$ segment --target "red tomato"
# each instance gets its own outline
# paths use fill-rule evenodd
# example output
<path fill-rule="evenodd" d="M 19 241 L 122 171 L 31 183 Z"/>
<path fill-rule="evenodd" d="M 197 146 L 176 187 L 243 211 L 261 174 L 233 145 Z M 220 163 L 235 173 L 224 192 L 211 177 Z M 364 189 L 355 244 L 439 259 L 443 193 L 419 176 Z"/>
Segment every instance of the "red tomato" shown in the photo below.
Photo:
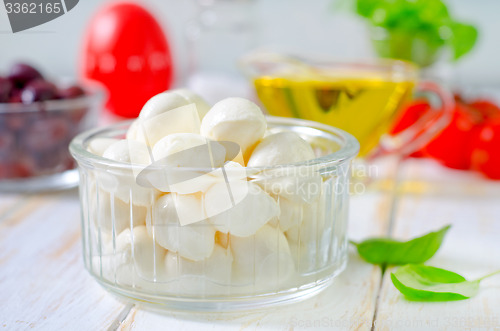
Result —
<path fill-rule="evenodd" d="M 471 154 L 471 158 L 472 168 L 481 172 L 488 177 L 494 179 L 500 179 L 500 120 L 497 120 L 485 123 L 478 132 L 476 136 Z"/>
<path fill-rule="evenodd" d="M 489 178 L 500 179 L 500 142 L 500 108 L 490 101 L 483 99 L 478 99 L 467 104 L 459 95 L 455 95 L 456 106 L 450 124 L 430 142 L 425 147 L 411 155 L 415 157 L 428 156 L 438 160 L 448 167 L 459 169 L 468 169 L 472 168 L 480 171 Z M 416 122 L 430 107 L 426 101 L 417 100 L 411 103 L 397 120 L 391 132 L 393 134 L 399 133 Z"/>
<path fill-rule="evenodd" d="M 431 108 L 428 102 L 424 100 L 415 100 L 409 104 L 396 121 L 390 133 L 395 134 L 399 133 L 413 124 L 425 113 Z"/>
<path fill-rule="evenodd" d="M 500 119 L 500 108 L 495 104 L 488 100 L 482 99 L 478 99 L 469 104 L 469 106 L 479 111 L 485 120 L 498 119 Z"/>
<path fill-rule="evenodd" d="M 173 74 L 172 61 L 169 47 L 165 36 L 159 24 L 151 14 L 138 4 L 120 2 L 111 4 L 101 9 L 92 20 L 87 30 L 83 48 L 82 69 L 83 77 L 101 82 L 107 87 L 109 94 L 107 108 L 116 114 L 127 117 L 136 117 L 147 100 L 156 94 L 163 92 L 171 86 Z"/>
<path fill-rule="evenodd" d="M 430 104 L 425 100 L 415 100 L 410 103 L 402 112 L 402 113 L 396 121 L 393 127 L 389 133 L 394 135 L 399 133 L 406 129 L 412 125 L 422 116 L 430 109 Z M 408 156 L 418 158 L 426 156 L 421 150 L 417 150 Z"/>
<path fill-rule="evenodd" d="M 461 169 L 470 169 L 470 143 L 472 135 L 472 131 L 480 121 L 477 115 L 473 112 L 465 105 L 461 103 L 457 103 L 450 124 L 423 148 L 425 154 L 438 160 L 445 165 L 452 168 Z"/>

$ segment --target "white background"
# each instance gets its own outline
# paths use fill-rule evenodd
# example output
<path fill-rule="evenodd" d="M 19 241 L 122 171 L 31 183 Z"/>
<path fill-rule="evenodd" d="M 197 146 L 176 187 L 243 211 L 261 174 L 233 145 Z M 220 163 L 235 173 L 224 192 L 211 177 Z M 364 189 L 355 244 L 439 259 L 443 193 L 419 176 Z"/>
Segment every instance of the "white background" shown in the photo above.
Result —
<path fill-rule="evenodd" d="M 259 28 L 258 43 L 265 45 L 270 44 L 284 46 L 288 48 L 330 54 L 336 57 L 368 57 L 373 55 L 366 33 L 366 27 L 361 20 L 348 12 L 335 9 L 335 2 L 340 0 L 255 0 L 256 16 L 256 24 Z M 54 76 L 75 76 L 78 72 L 78 63 L 83 33 L 90 18 L 106 1 L 98 0 L 80 0 L 79 4 L 71 11 L 53 21 L 21 33 L 12 34 L 4 7 L 0 4 L 0 73 L 16 60 L 28 60 Z M 448 0 L 450 10 L 456 16 L 476 24 L 480 30 L 480 39 L 475 49 L 451 69 L 456 80 L 462 83 L 472 82 L 494 85 L 500 82 L 500 66 L 499 62 L 500 40 L 500 0 Z M 153 11 L 168 35 L 174 55 L 177 76 L 176 85 L 182 85 L 186 70 L 186 51 L 185 32 L 187 22 L 197 16 L 197 7 L 195 0 L 149 0 L 140 2 Z M 221 45 L 221 52 L 232 45 Z"/>

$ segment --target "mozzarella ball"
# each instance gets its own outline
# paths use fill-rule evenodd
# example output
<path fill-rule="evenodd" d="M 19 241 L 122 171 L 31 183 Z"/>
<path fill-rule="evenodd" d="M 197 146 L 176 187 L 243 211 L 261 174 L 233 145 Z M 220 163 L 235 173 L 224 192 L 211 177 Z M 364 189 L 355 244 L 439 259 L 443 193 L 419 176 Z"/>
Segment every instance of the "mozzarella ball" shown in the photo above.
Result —
<path fill-rule="evenodd" d="M 199 133 L 201 120 L 209 110 L 210 106 L 199 96 L 190 90 L 184 89 L 177 89 L 158 94 L 151 98 L 143 107 L 138 119 L 132 123 L 127 133 L 127 139 L 131 139 L 141 141 L 152 146 L 163 137 L 173 133 Z"/>
<path fill-rule="evenodd" d="M 321 192 L 322 178 L 310 167 L 290 167 L 267 170 L 265 170 L 261 176 L 257 176 L 254 182 L 258 184 L 267 192 L 271 194 L 281 196 L 298 203 L 305 202 L 312 202 L 316 200 Z M 265 137 L 255 148 L 252 153 L 248 162 L 248 167 L 257 167 L 288 164 L 310 160 L 315 157 L 314 152 L 309 144 L 297 134 L 293 132 L 278 132 Z"/>
<path fill-rule="evenodd" d="M 172 195 L 177 214 L 178 219 L 181 226 L 185 226 L 189 224 L 195 223 L 208 219 L 202 202 L 202 198 L 201 194 L 182 195 L 173 193 Z"/>
<path fill-rule="evenodd" d="M 143 142 L 149 146 L 153 146 L 162 138 L 173 133 L 199 133 L 200 129 L 200 117 L 197 112 L 196 105 L 177 93 L 173 92 L 165 92 L 152 97 L 144 106 L 138 118 L 130 127 L 127 133 L 127 139 L 131 139 Z"/>
<path fill-rule="evenodd" d="M 315 246 L 317 242 L 319 242 L 324 231 L 325 225 L 325 199 L 322 198 L 317 201 L 312 203 L 304 203 L 300 205 L 302 212 L 302 221 L 298 224 L 291 226 L 285 233 L 289 242 L 299 243 L 306 243 Z"/>
<path fill-rule="evenodd" d="M 99 169 L 95 171 L 95 180 L 94 184 L 99 186 L 103 190 L 124 202 L 124 203 L 147 207 L 151 205 L 158 194 L 158 191 L 152 188 L 140 186 L 136 181 L 134 176 L 130 171 L 106 169 Z"/>
<path fill-rule="evenodd" d="M 216 103 L 205 116 L 202 121 L 200 130 L 202 135 L 217 141 L 231 141 L 237 143 L 245 156 L 263 136 L 267 126 L 265 117 L 259 107 L 250 101 L 242 98 L 227 98 Z"/>
<path fill-rule="evenodd" d="M 159 160 L 163 158 L 172 154 L 177 153 L 196 146 L 203 145 L 207 144 L 208 139 L 198 134 L 190 133 L 177 133 L 166 136 L 156 143 L 152 150 L 153 156 L 155 160 Z"/>
<path fill-rule="evenodd" d="M 132 231 L 128 228 L 121 232 L 116 238 L 114 247 L 111 241 L 106 245 L 105 252 L 107 252 L 106 257 L 103 261 L 103 269 L 114 275 L 116 269 L 116 277 L 127 283 L 131 283 L 135 279 L 141 279 L 149 281 L 165 280 L 165 272 L 164 259 L 167 252 L 163 248 L 156 244 L 148 234 L 145 226 L 136 226 Z M 133 270 L 133 274 L 130 275 L 124 274 Z M 133 266 L 133 269 L 126 267 Z"/>
<path fill-rule="evenodd" d="M 321 175 L 312 173 L 308 174 L 305 170 L 303 175 L 298 168 L 284 175 L 279 172 L 276 176 L 270 175 L 256 175 L 252 182 L 260 186 L 265 191 L 274 196 L 278 196 L 283 197 L 295 203 L 311 203 L 317 200 L 321 194 L 323 183 Z"/>
<path fill-rule="evenodd" d="M 332 219 L 327 218 L 327 213 L 325 205 L 326 201 L 326 195 L 322 195 L 318 201 L 312 204 L 303 206 L 303 219 L 301 225 L 291 227 L 285 232 L 297 270 L 301 273 L 306 273 L 326 267 L 331 259 L 336 258 L 332 250 L 333 245 L 335 246 L 334 251 L 338 251 L 338 247 L 342 243 L 337 243 L 332 236 Z"/>
<path fill-rule="evenodd" d="M 212 176 L 216 176 L 222 181 L 226 180 L 230 182 L 242 180 L 247 180 L 247 171 L 239 162 L 229 161 L 224 163 L 224 165 L 210 173 Z"/>
<path fill-rule="evenodd" d="M 231 251 L 222 247 L 219 245 L 215 245 L 212 254 L 206 259 L 202 261 L 194 261 L 183 258 L 179 254 L 169 251 L 165 258 L 165 262 L 168 279 L 173 279 L 188 276 L 194 276 L 203 277 L 222 284 L 229 284 L 231 279 L 231 272 L 233 259 Z"/>
<path fill-rule="evenodd" d="M 197 111 L 201 121 L 206 114 L 210 109 L 210 107 L 208 103 L 200 96 L 194 92 L 188 89 L 182 88 L 180 89 L 171 90 L 185 98 L 188 102 L 193 103 L 196 105 Z"/>
<path fill-rule="evenodd" d="M 138 119 L 137 119 L 132 122 L 127 131 L 126 135 L 126 139 L 129 140 L 139 141 L 144 143 L 146 144 L 148 143 L 146 138 L 145 131 L 144 127 L 143 126 L 144 124 L 142 120 Z"/>
<path fill-rule="evenodd" d="M 152 208 L 152 212 L 148 217 L 146 221 L 148 229 L 159 245 L 173 252 L 178 252 L 181 257 L 195 261 L 204 260 L 212 254 L 215 242 L 215 230 L 213 226 L 205 220 L 206 217 L 203 209 L 201 200 L 197 197 L 193 196 L 183 196 L 173 193 L 164 195 L 158 199 Z M 187 225 L 181 225 L 181 220 Z"/>
<path fill-rule="evenodd" d="M 99 156 L 103 156 L 104 153 L 107 148 L 114 143 L 118 141 L 119 141 L 119 139 L 111 138 L 94 138 L 89 144 L 87 148 L 88 151 L 94 154 Z"/>
<path fill-rule="evenodd" d="M 238 179 L 246 179 L 246 169 L 238 163 L 232 161 L 224 162 L 227 153 L 224 146 L 218 142 L 210 141 L 201 135 L 186 133 L 173 134 L 163 138 L 155 145 L 152 152 L 155 163 L 162 167 L 152 172 L 148 173 L 148 180 L 154 187 L 163 192 L 173 192 L 181 194 L 190 194 L 198 192 L 206 192 L 208 188 L 217 182 L 228 180 L 231 181 Z M 198 169 L 188 169 L 193 167 Z"/>
<path fill-rule="evenodd" d="M 263 290 L 267 288 L 274 289 L 280 288 L 282 284 L 288 280 L 294 273 L 294 266 L 287 240 L 281 231 L 268 225 L 264 225 L 255 235 L 248 237 L 244 237 L 230 236 L 230 245 L 234 260 L 233 265 L 233 283 L 240 285 L 253 284 Z"/>
<path fill-rule="evenodd" d="M 132 199 L 131 203 L 143 206 L 151 205 L 152 199 L 157 193 L 151 188 L 138 185 L 136 181 L 137 176 L 150 162 L 150 158 L 148 148 L 145 144 L 138 141 L 125 139 L 114 143 L 105 150 L 103 157 L 119 162 L 130 163 L 137 165 L 131 169 L 126 169 L 104 168 L 95 170 L 96 185 L 98 185 L 105 191 L 114 195 L 125 203 L 129 203 Z"/>
<path fill-rule="evenodd" d="M 213 142 L 198 134 L 188 133 L 178 133 L 169 135 L 163 138 L 155 144 L 152 151 L 153 157 L 156 161 L 167 158 L 166 166 L 175 167 L 209 167 L 213 168 L 223 166 L 225 159 L 225 148 L 216 142 Z"/>
<path fill-rule="evenodd" d="M 278 225 L 282 231 L 286 231 L 294 226 L 300 226 L 302 220 L 303 208 L 303 204 L 295 203 L 283 197 L 279 197 L 278 202 L 280 210 L 280 214 L 278 220 Z"/>
<path fill-rule="evenodd" d="M 139 115 L 139 118 L 144 120 L 154 118 L 164 113 L 177 108 L 191 104 L 186 98 L 179 94 L 171 91 L 165 91 L 167 92 L 160 93 L 150 98 L 144 105 Z"/>
<path fill-rule="evenodd" d="M 113 231 L 113 226 L 115 234 L 119 234 L 127 228 L 133 227 L 141 225 L 145 225 L 147 211 L 146 207 L 123 202 L 122 200 L 113 197 L 113 200 L 109 193 L 99 189 L 98 194 L 91 194 L 89 201 L 89 207 L 91 211 L 92 218 L 97 229 L 110 235 Z"/>
<path fill-rule="evenodd" d="M 215 237 L 215 242 L 224 248 L 228 248 L 229 242 L 229 235 L 228 233 L 224 233 L 217 231 Z"/>
<path fill-rule="evenodd" d="M 138 141 L 130 140 L 126 139 L 122 139 L 115 142 L 110 145 L 103 153 L 103 157 L 116 161 L 124 163 L 130 163 L 142 165 L 147 165 L 151 163 L 151 160 L 148 147 L 144 144 Z"/>
<path fill-rule="evenodd" d="M 214 177 L 209 175 L 211 169 L 219 167 L 224 164 L 225 156 L 225 151 L 224 147 L 216 142 L 212 142 L 200 135 L 191 133 L 179 133 L 169 135 L 163 138 L 154 145 L 152 153 L 155 163 L 162 166 L 155 174 L 149 174 L 150 178 L 149 181 L 158 189 L 163 192 L 174 192 L 182 194 L 189 194 L 206 190 L 215 181 Z M 182 169 L 182 167 L 191 168 L 202 168 L 198 170 Z"/>
<path fill-rule="evenodd" d="M 274 217 L 279 216 L 279 207 L 274 199 L 256 185 L 250 182 L 244 181 L 235 181 L 227 183 L 225 182 L 215 184 L 209 189 L 205 195 L 205 208 L 210 221 L 218 231 L 242 237 L 253 235 L 261 227 Z"/>
<path fill-rule="evenodd" d="M 139 116 L 140 118 L 145 119 L 152 118 L 170 110 L 190 104 L 195 104 L 200 120 L 201 120 L 211 107 L 208 104 L 201 96 L 190 90 L 182 88 L 183 89 L 176 89 L 167 91 L 156 95 L 149 99 L 143 107 Z"/>
<path fill-rule="evenodd" d="M 214 296 L 220 297 L 229 295 L 231 290 L 232 256 L 230 249 L 225 249 L 218 245 L 215 245 L 212 255 L 205 260 L 201 261 L 193 261 L 186 259 L 175 253 L 169 251 L 165 258 L 165 268 L 167 272 L 168 288 L 168 293 L 186 296 L 200 296 L 200 293 L 207 297 Z"/>
<path fill-rule="evenodd" d="M 140 276 L 149 280 L 164 278 L 164 269 L 161 263 L 164 259 L 166 252 L 163 248 L 156 244 L 148 234 L 145 226 L 134 227 L 131 239 L 131 244 L 133 247 L 133 255 L 134 263 Z"/>
<path fill-rule="evenodd" d="M 315 155 L 313 150 L 309 144 L 297 134 L 294 132 L 280 132 L 267 136 L 256 146 L 251 155 L 247 165 L 250 167 L 254 167 L 289 164 L 314 159 Z"/>

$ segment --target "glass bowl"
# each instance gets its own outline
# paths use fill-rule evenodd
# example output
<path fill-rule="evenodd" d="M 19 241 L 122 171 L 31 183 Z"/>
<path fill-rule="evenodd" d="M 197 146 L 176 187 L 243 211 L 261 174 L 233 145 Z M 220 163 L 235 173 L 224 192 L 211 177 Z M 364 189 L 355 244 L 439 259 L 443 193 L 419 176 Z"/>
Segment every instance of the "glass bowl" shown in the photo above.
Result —
<path fill-rule="evenodd" d="M 103 97 L 103 91 L 96 86 L 90 86 L 86 89 L 86 95 L 78 98 L 59 100 L 50 100 L 31 104 L 13 103 L 0 103 L 0 192 L 30 192 L 61 189 L 73 187 L 78 184 L 78 176 L 75 163 L 68 151 L 69 142 L 79 133 L 96 126 L 98 113 Z"/>
<path fill-rule="evenodd" d="M 88 152 L 89 144 L 99 138 L 123 138 L 131 122 L 126 122 L 80 134 L 70 143 L 70 151 L 79 164 L 84 265 L 92 276 L 106 289 L 127 298 L 172 310 L 223 311 L 260 308 L 264 306 L 301 300 L 317 293 L 326 287 L 345 267 L 347 260 L 347 226 L 351 161 L 359 151 L 359 144 L 353 136 L 336 128 L 310 121 L 275 117 L 268 117 L 268 132 L 294 131 L 310 143 L 318 157 L 309 161 L 287 165 L 266 167 L 243 167 L 228 163 L 218 169 L 180 168 L 165 168 L 160 165 L 144 166 L 113 161 Z M 176 182 L 185 190 L 201 183 L 192 195 L 175 193 L 173 187 L 168 194 L 157 190 L 163 177 L 174 174 L 187 180 Z M 187 219 L 185 215 L 192 216 L 201 209 L 204 216 L 197 219 Z M 201 175 L 192 181 L 195 172 Z M 208 177 L 213 181 L 206 185 Z"/>

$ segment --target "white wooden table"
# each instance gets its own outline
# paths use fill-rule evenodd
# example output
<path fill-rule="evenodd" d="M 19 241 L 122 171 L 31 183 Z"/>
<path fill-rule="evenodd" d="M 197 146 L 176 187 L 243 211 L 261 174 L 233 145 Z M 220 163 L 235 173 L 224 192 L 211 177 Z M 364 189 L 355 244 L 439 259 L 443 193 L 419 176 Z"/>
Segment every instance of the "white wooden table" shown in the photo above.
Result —
<path fill-rule="evenodd" d="M 333 285 L 317 296 L 301 303 L 263 311 L 225 314 L 151 312 L 132 304 L 120 301 L 101 288 L 84 269 L 81 254 L 79 208 L 77 190 L 41 195 L 0 195 L 0 329 L 83 330 L 118 329 L 131 330 L 317 330 L 500 330 L 500 276 L 485 280 L 478 295 L 470 300 L 441 303 L 410 302 L 404 299 L 391 283 L 388 273 L 382 278 L 380 268 L 364 263 L 352 249 L 347 269 L 338 277 Z M 349 231 L 350 239 L 358 240 L 371 236 L 391 235 L 404 239 L 413 237 L 448 224 L 453 224 L 439 252 L 428 263 L 453 270 L 471 279 L 500 269 L 500 183 L 485 180 L 476 175 L 442 168 L 431 161 L 409 160 L 400 165 L 395 181 L 389 178 L 377 181 L 363 195 L 352 196 Z"/>

